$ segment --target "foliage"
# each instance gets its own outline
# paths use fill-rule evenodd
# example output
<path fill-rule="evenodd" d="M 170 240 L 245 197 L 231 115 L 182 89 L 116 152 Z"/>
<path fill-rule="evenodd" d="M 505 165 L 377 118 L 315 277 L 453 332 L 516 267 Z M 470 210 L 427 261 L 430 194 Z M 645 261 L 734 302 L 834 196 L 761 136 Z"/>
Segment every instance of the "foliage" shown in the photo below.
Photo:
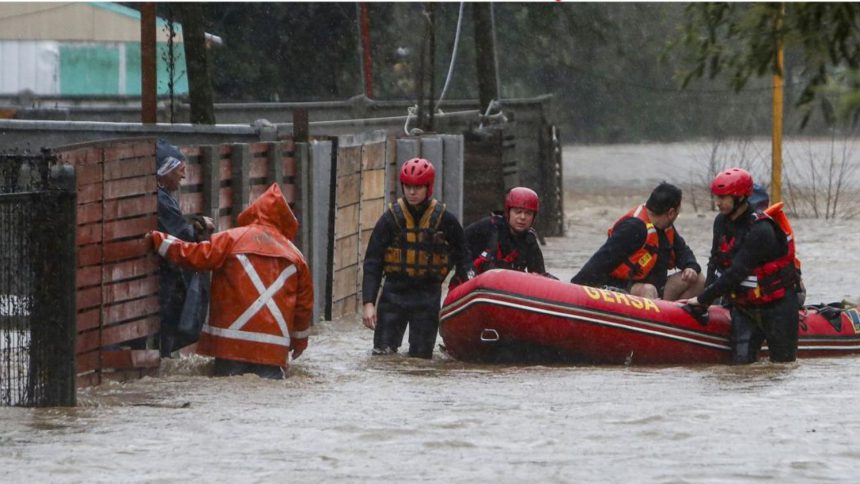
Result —
<path fill-rule="evenodd" d="M 225 101 L 264 101 L 329 99 L 349 97 L 361 91 L 354 88 L 360 81 L 359 59 L 355 53 L 357 44 L 355 3 L 268 3 L 211 3 L 206 5 L 206 16 L 212 32 L 222 37 L 226 45 L 213 51 L 213 83 L 219 99 Z"/>
<path fill-rule="evenodd" d="M 705 77 L 713 79 L 721 75 L 726 76 L 730 85 L 736 92 L 742 90 L 752 78 L 780 73 L 776 61 L 777 45 L 784 40 L 785 52 L 794 51 L 799 67 L 796 78 L 786 76 L 789 82 L 799 82 L 804 86 L 795 103 L 804 111 L 800 126 L 805 126 L 810 119 L 816 100 L 826 123 L 833 124 L 837 112 L 857 118 L 860 113 L 860 103 L 855 97 L 860 84 L 856 75 L 860 62 L 860 5 L 851 3 L 790 3 L 694 3 L 686 6 L 687 20 L 682 35 L 675 46 L 686 50 L 680 72 L 683 87 L 689 85 L 691 81 Z M 849 90 L 836 97 L 832 96 L 835 86 L 850 86 Z"/>
<path fill-rule="evenodd" d="M 765 50 L 775 34 L 767 25 L 775 4 L 712 4 L 597 2 L 521 3 L 493 3 L 501 98 L 506 99 L 552 94 L 551 119 L 560 125 L 565 141 L 587 142 L 659 141 L 748 134 L 768 135 L 770 127 L 770 84 L 759 72 L 768 73 L 769 58 Z M 356 3 L 214 3 L 204 4 L 205 28 L 224 39 L 224 45 L 210 50 L 215 101 L 275 101 L 344 100 L 363 92 Z M 415 100 L 419 48 L 425 36 L 424 4 L 411 2 L 379 3 L 368 3 L 375 99 Z M 854 58 L 853 33 L 841 30 L 830 20 L 840 12 L 853 15 L 854 8 L 790 4 L 791 25 L 827 24 L 822 39 L 793 36 L 795 46 L 812 45 L 807 50 L 796 48 L 786 51 L 786 74 L 793 80 L 786 87 L 786 98 L 794 102 L 811 91 L 796 89 L 794 84 L 813 77 L 813 67 L 829 58 L 822 46 L 832 45 L 838 57 Z M 456 62 L 446 100 L 478 98 L 472 9 L 465 8 Z M 460 3 L 435 3 L 435 94 L 441 93 L 452 55 Z M 846 70 L 828 69 L 817 95 L 829 99 L 856 97 L 855 105 L 860 107 L 860 96 L 843 88 L 860 80 L 846 65 Z M 786 134 L 808 120 L 807 134 L 824 123 L 786 105 Z M 701 67 L 683 89 L 674 79 L 678 65 Z M 698 48 L 666 48 L 679 35 Z M 735 59 L 731 66 L 753 66 L 735 73 L 726 59 Z M 747 53 L 746 45 L 757 46 L 756 55 Z M 729 76 L 733 84 L 726 86 L 724 76 Z M 843 101 L 833 113 L 849 105 Z"/>

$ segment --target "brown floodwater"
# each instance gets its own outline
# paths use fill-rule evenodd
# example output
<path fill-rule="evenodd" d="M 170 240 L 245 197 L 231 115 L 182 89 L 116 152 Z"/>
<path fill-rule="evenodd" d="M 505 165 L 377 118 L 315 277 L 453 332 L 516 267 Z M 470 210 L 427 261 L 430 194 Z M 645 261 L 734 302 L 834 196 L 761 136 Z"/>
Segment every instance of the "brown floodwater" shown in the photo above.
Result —
<path fill-rule="evenodd" d="M 779 365 L 763 362 L 748 366 L 540 366 L 467 364 L 439 355 L 430 362 L 398 356 L 370 357 L 372 334 L 355 318 L 316 324 L 308 351 L 293 364 L 285 381 L 262 380 L 254 376 L 210 378 L 211 361 L 196 356 L 164 361 L 159 377 L 80 390 L 78 408 L 0 408 L 0 466 L 3 482 L 272 482 L 309 480 L 313 482 L 699 482 L 856 482 L 860 464 L 860 358 L 824 358 Z M 592 175 L 612 166 L 615 147 L 566 147 L 567 237 L 548 239 L 544 251 L 550 270 L 563 279 L 569 279 L 602 241 L 609 224 L 651 189 L 649 181 L 624 184 L 621 177 Z M 794 220 L 810 302 L 860 299 L 860 220 Z M 702 262 L 706 262 L 713 212 L 685 208 L 676 225 Z M 623 157 L 653 159 L 673 147 L 643 145 L 624 147 Z"/>

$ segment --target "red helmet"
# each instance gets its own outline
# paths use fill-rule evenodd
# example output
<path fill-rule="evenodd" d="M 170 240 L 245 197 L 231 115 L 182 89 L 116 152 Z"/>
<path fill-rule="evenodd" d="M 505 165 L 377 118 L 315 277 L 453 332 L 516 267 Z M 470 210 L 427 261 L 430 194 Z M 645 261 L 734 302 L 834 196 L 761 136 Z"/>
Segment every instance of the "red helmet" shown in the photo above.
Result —
<path fill-rule="evenodd" d="M 508 193 L 505 200 L 505 213 L 507 214 L 511 208 L 520 208 L 530 210 L 537 214 L 539 210 L 539 196 L 532 190 L 525 187 L 513 187 Z"/>
<path fill-rule="evenodd" d="M 718 174 L 711 183 L 711 193 L 718 196 L 730 195 L 735 196 L 751 196 L 753 189 L 753 179 L 749 172 L 740 168 L 732 168 Z"/>
<path fill-rule="evenodd" d="M 424 185 L 428 186 L 427 198 L 431 197 L 435 178 L 435 170 L 431 162 L 425 159 L 419 158 L 414 158 L 405 162 L 402 166 L 400 173 L 399 179 L 402 184 L 415 185 Z"/>

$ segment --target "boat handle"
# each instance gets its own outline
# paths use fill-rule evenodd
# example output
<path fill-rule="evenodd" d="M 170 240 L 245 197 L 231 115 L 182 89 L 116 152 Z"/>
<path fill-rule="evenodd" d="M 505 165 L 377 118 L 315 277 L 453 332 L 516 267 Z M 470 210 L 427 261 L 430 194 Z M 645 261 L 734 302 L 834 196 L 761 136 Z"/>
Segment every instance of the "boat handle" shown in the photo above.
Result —
<path fill-rule="evenodd" d="M 480 335 L 480 340 L 483 342 L 495 342 L 499 340 L 499 336 L 498 332 L 494 329 L 483 329 Z"/>

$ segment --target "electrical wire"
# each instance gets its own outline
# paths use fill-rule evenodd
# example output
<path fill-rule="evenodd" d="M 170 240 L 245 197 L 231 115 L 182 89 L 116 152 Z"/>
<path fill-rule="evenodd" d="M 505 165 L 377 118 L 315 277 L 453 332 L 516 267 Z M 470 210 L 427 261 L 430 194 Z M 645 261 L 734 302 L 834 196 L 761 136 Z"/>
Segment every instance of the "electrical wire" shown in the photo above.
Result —
<path fill-rule="evenodd" d="M 437 110 L 442 103 L 448 90 L 452 77 L 457 55 L 458 47 L 461 31 L 464 8 L 464 2 L 460 2 L 459 13 L 450 63 L 445 83 L 442 91 L 436 105 Z"/>

